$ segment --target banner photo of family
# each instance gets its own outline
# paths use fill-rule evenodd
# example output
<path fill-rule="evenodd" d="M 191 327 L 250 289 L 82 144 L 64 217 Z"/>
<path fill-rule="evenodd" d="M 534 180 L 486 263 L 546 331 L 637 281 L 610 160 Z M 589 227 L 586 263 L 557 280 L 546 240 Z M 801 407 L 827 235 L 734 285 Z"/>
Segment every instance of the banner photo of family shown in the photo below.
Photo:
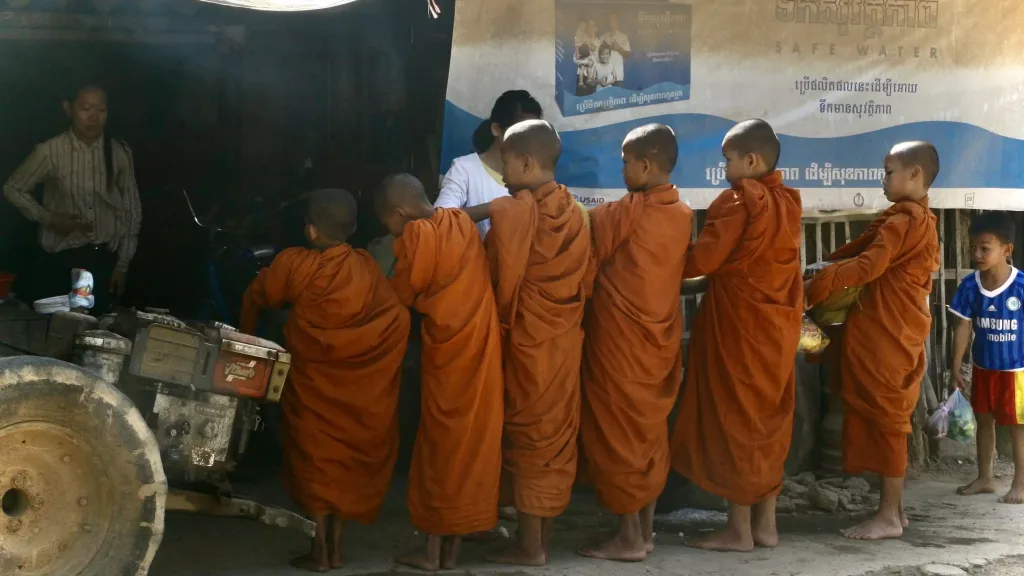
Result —
<path fill-rule="evenodd" d="M 967 0 L 852 0 L 848 2 L 781 0 L 597 1 L 562 0 L 457 0 L 441 154 L 441 171 L 446 172 L 454 158 L 473 153 L 473 133 L 489 115 L 496 98 L 509 89 L 527 90 L 562 136 L 563 152 L 556 176 L 584 205 L 595 205 L 622 197 L 621 142 L 630 129 L 653 121 L 671 126 L 678 136 L 681 154 L 672 178 L 691 207 L 703 209 L 727 186 L 720 146 L 724 133 L 740 120 L 762 117 L 774 126 L 783 144 L 779 168 L 788 184 L 801 189 L 805 210 L 880 209 L 888 205 L 880 187 L 885 153 L 897 142 L 922 139 L 933 142 L 940 152 L 941 170 L 931 192 L 933 208 L 1024 209 L 1024 41 L 1016 29 L 1024 19 L 1024 4 L 1011 0 L 978 3 Z"/>
<path fill-rule="evenodd" d="M 556 6 L 556 99 L 564 117 L 651 104 L 689 99 L 691 17 L 690 6 L 642 3 L 606 3 L 557 1 Z"/>

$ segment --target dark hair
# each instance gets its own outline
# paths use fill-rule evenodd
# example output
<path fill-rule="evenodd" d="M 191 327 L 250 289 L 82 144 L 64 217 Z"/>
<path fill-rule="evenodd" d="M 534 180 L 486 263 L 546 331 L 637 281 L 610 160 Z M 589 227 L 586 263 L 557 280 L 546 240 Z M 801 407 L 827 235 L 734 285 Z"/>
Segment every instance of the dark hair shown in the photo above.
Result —
<path fill-rule="evenodd" d="M 983 234 L 991 234 L 997 238 L 1002 244 L 1013 244 L 1016 236 L 1015 231 L 1015 224 L 1012 217 L 1008 212 L 1000 211 L 987 211 L 981 213 L 973 218 L 969 230 L 969 235 L 973 237 Z"/>
<path fill-rule="evenodd" d="M 317 189 L 310 193 L 308 203 L 307 222 L 314 225 L 329 239 L 338 242 L 343 242 L 355 231 L 358 209 L 355 197 L 349 192 L 343 189 Z"/>
<path fill-rule="evenodd" d="M 104 129 L 102 145 L 102 149 L 104 165 L 106 176 L 106 183 L 108 192 L 113 188 L 114 182 L 114 175 L 112 145 L 112 141 L 106 129 Z M 94 91 L 98 91 L 106 95 L 106 92 L 100 84 L 94 83 L 85 83 L 76 85 L 73 89 L 69 90 L 65 99 L 69 106 L 73 107 L 79 96 L 85 92 Z"/>
<path fill-rule="evenodd" d="M 491 125 L 497 123 L 503 130 L 507 129 L 517 122 L 522 115 L 531 115 L 541 119 L 543 113 L 540 104 L 525 90 L 511 90 L 505 92 L 497 98 L 491 112 L 490 117 L 482 122 L 474 132 L 472 140 L 473 146 L 477 153 L 482 153 L 488 150 L 494 143 L 494 136 L 491 130 Z"/>
<path fill-rule="evenodd" d="M 584 44 L 578 48 L 579 56 L 582 58 L 586 58 L 590 56 L 591 52 L 589 46 Z"/>
<path fill-rule="evenodd" d="M 506 145 L 516 155 L 533 157 L 543 169 L 554 171 L 561 154 L 561 140 L 555 128 L 548 122 L 541 120 L 529 120 L 517 124 L 515 128 L 506 133 Z"/>
<path fill-rule="evenodd" d="M 678 155 L 678 144 L 675 133 L 670 127 L 660 124 L 649 124 L 635 129 L 628 133 L 623 144 L 623 150 L 631 154 L 638 160 L 647 160 L 666 174 L 670 174 L 676 166 Z"/>

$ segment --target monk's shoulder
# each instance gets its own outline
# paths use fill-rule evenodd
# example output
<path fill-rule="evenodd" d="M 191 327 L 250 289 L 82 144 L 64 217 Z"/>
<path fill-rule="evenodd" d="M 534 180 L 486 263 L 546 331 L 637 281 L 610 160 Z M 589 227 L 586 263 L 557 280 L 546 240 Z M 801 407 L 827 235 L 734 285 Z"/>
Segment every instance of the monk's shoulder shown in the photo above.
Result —
<path fill-rule="evenodd" d="M 317 260 L 321 257 L 321 253 L 315 250 L 304 247 L 291 247 L 283 250 L 276 255 L 273 261 L 273 266 L 277 267 L 292 268 L 307 262 Z"/>
<path fill-rule="evenodd" d="M 708 218 L 712 218 L 719 217 L 739 211 L 747 212 L 747 201 L 742 191 L 731 188 L 723 191 L 709 205 L 707 211 Z"/>

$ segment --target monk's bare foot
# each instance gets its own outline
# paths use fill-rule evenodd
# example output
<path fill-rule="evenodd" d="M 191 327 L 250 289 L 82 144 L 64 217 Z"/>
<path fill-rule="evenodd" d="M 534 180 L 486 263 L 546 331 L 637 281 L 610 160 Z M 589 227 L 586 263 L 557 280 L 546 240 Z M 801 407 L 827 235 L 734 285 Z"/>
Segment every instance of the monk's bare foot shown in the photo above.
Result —
<path fill-rule="evenodd" d="M 753 542 L 756 547 L 767 548 L 773 548 L 778 546 L 779 540 L 778 532 L 776 527 L 774 524 L 770 526 L 760 527 L 752 527 L 752 536 Z"/>
<path fill-rule="evenodd" d="M 543 552 L 531 553 L 525 551 L 517 544 L 513 544 L 505 548 L 487 555 L 485 558 L 488 562 L 500 564 L 536 567 L 541 567 L 546 565 L 546 556 Z"/>
<path fill-rule="evenodd" d="M 644 560 L 647 555 L 647 550 L 642 540 L 635 544 L 626 543 L 616 536 L 597 546 L 588 546 L 580 548 L 578 552 L 581 556 L 598 559 L 609 560 L 623 562 L 638 562 Z"/>
<path fill-rule="evenodd" d="M 905 530 L 910 524 L 909 518 L 907 516 L 902 504 L 899 507 L 899 517 L 901 525 Z"/>
<path fill-rule="evenodd" d="M 516 522 L 518 519 L 518 515 L 515 507 L 509 506 L 504 507 L 499 507 L 499 518 L 503 519 L 507 521 Z"/>
<path fill-rule="evenodd" d="M 998 502 L 1004 504 L 1024 504 L 1024 487 L 1014 484 L 1013 484 L 1008 492 L 1003 496 L 998 499 Z"/>
<path fill-rule="evenodd" d="M 440 561 L 432 561 L 424 552 L 416 552 L 397 557 L 395 561 L 399 564 L 411 567 L 428 572 L 437 572 L 440 568 Z"/>
<path fill-rule="evenodd" d="M 745 537 L 730 530 L 723 530 L 714 532 L 705 537 L 684 541 L 685 545 L 694 548 L 708 550 L 728 552 L 751 552 L 754 548 L 754 543 L 752 537 Z"/>
<path fill-rule="evenodd" d="M 888 515 L 876 514 L 867 520 L 850 528 L 841 531 L 842 535 L 849 539 L 862 540 L 875 540 L 900 538 L 903 533 L 903 527 L 900 519 L 898 515 Z"/>
<path fill-rule="evenodd" d="M 956 490 L 956 494 L 963 496 L 969 496 L 981 494 L 990 494 L 995 492 L 995 488 L 992 479 L 985 479 L 979 478 L 966 485 L 958 487 Z"/>
<path fill-rule="evenodd" d="M 600 531 L 589 533 L 586 538 L 587 542 L 587 546 L 584 548 L 593 548 L 601 544 L 609 541 L 617 537 L 618 533 L 616 530 L 608 530 L 606 531 Z M 646 553 L 649 554 L 653 552 L 655 548 L 655 545 L 652 536 L 651 540 L 644 539 L 644 548 Z"/>
<path fill-rule="evenodd" d="M 293 559 L 288 563 L 293 567 L 298 569 L 316 573 L 324 573 L 329 572 L 332 568 L 327 558 L 319 558 L 310 553 Z"/>
<path fill-rule="evenodd" d="M 446 570 L 455 570 L 461 549 L 462 537 L 454 536 L 444 537 L 441 550 L 441 569 Z"/>

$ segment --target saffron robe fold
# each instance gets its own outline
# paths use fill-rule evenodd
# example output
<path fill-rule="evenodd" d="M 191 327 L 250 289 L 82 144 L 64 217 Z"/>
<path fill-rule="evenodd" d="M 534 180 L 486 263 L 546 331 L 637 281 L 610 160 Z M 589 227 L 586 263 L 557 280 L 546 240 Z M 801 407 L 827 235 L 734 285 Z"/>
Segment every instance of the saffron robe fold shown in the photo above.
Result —
<path fill-rule="evenodd" d="M 628 193 L 623 199 L 603 205 L 591 211 L 592 248 L 591 273 L 596 277 L 584 320 L 585 333 L 582 372 L 581 440 L 589 475 L 601 505 L 613 514 L 630 514 L 655 501 L 664 487 L 670 468 L 668 418 L 676 401 L 682 375 L 681 343 L 683 330 L 680 296 L 684 264 L 691 231 L 692 211 L 681 201 L 676 188 L 670 184 L 644 192 Z"/>
<path fill-rule="evenodd" d="M 707 290 L 694 319 L 681 400 L 672 437 L 673 468 L 701 488 L 739 505 L 752 505 L 779 491 L 790 445 L 795 404 L 795 365 L 803 308 L 803 282 L 800 258 L 802 205 L 798 191 L 783 185 L 780 171 L 755 180 L 743 179 L 719 196 L 708 208 L 705 226 L 688 253 L 684 271 L 685 278 L 708 276 Z"/>
<path fill-rule="evenodd" d="M 293 305 L 283 332 L 293 359 L 287 386 L 282 396 L 284 460 L 283 483 L 297 504 L 309 515 L 336 514 L 342 518 L 368 524 L 376 518 L 390 483 L 398 448 L 397 408 L 401 365 L 409 334 L 409 314 L 369 253 L 343 245 L 321 252 L 303 248 L 290 248 L 277 255 L 270 267 L 262 270 L 243 296 L 242 330 L 251 333 L 256 329 L 260 309 Z"/>
<path fill-rule="evenodd" d="M 534 191 L 525 190 L 491 202 L 491 230 L 485 239 L 502 331 L 505 384 L 505 413 L 503 439 L 503 500 L 524 513 L 547 518 L 559 515 L 568 506 L 577 465 L 580 399 L 579 384 L 583 336 L 582 323 L 585 300 L 584 280 L 590 256 L 590 239 L 581 210 L 565 187 L 552 182 Z"/>
<path fill-rule="evenodd" d="M 396 259 L 392 284 L 401 301 L 422 313 L 422 411 L 409 476 L 408 505 L 413 524 L 421 531 L 435 535 L 456 535 L 488 530 L 497 524 L 504 391 L 501 352 L 501 335 L 484 246 L 477 229 L 466 213 L 459 210 L 437 209 L 432 218 L 409 222 L 393 246 Z"/>
<path fill-rule="evenodd" d="M 930 211 L 927 197 L 920 202 L 902 201 L 893 205 L 874 221 L 863 235 L 834 252 L 829 258 L 851 260 L 826 267 L 811 279 L 807 293 L 808 304 L 814 305 L 824 300 L 834 291 L 850 286 L 864 286 L 858 301 L 850 310 L 845 326 L 839 363 L 839 390 L 844 402 L 843 445 L 844 470 L 852 474 L 871 472 L 894 478 L 904 477 L 907 464 L 907 436 L 911 431 L 911 417 L 919 398 L 921 381 L 925 368 L 925 344 L 931 328 L 931 314 L 926 302 L 932 288 L 932 274 L 941 266 L 935 214 Z"/>

